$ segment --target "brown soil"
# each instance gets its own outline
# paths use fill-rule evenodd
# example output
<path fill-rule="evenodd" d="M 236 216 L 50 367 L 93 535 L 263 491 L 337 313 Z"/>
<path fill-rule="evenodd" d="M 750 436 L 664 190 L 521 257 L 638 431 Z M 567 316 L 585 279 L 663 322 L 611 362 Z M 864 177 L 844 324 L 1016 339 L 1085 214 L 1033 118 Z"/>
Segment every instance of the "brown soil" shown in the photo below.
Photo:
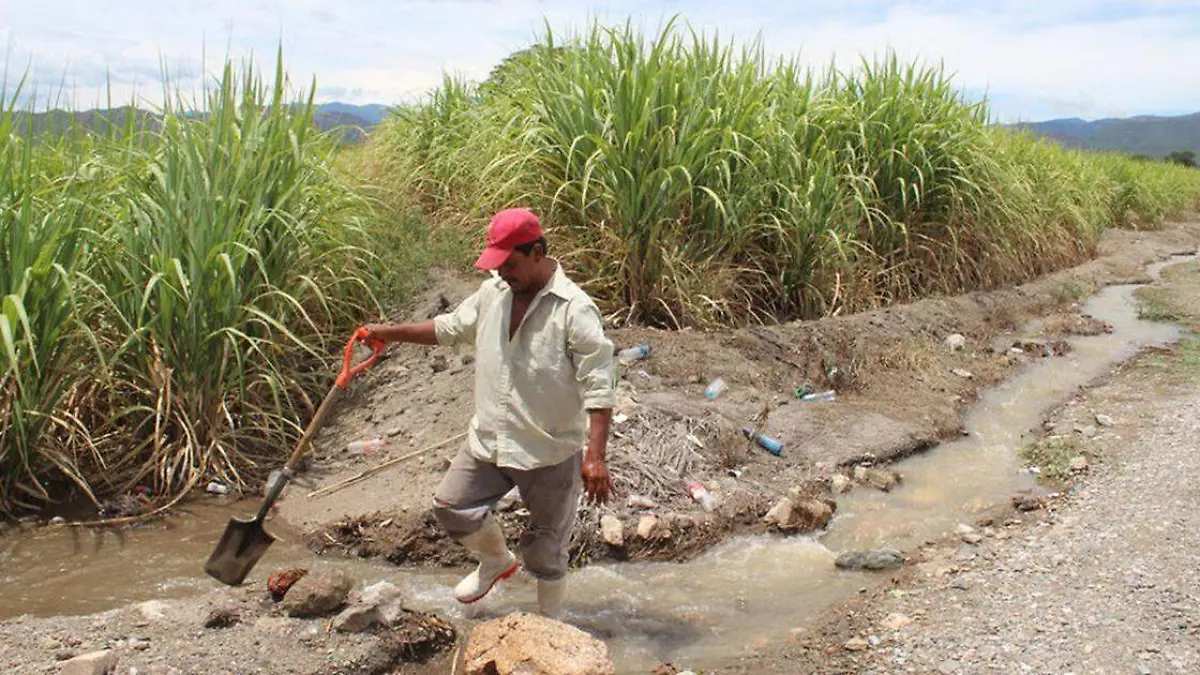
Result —
<path fill-rule="evenodd" d="M 1108 327 L 1079 313 L 1079 302 L 1105 284 L 1145 281 L 1144 265 L 1170 255 L 1194 251 L 1200 238 L 1200 223 L 1191 223 L 1151 232 L 1111 230 L 1104 235 L 1097 260 L 1019 287 L 923 301 L 847 316 L 713 333 L 626 328 L 609 331 L 618 349 L 643 342 L 652 345 L 651 357 L 623 369 L 617 414 L 627 418 L 615 426 L 608 453 L 620 500 L 603 508 L 584 507 L 572 547 L 574 561 L 687 559 L 731 534 L 764 531 L 760 518 L 773 503 L 792 488 L 828 498 L 831 474 L 848 473 L 857 464 L 884 464 L 961 433 L 961 416 L 981 389 L 997 382 L 1022 361 L 1061 354 L 1065 334 L 1094 334 Z M 439 347 L 391 346 L 384 361 L 359 379 L 317 441 L 313 466 L 281 500 L 278 515 L 309 533 L 313 550 L 365 557 L 381 556 L 402 565 L 464 565 L 468 560 L 461 548 L 449 545 L 428 511 L 432 492 L 460 442 L 452 442 L 332 494 L 309 498 L 307 492 L 334 484 L 382 462 L 461 435 L 471 414 L 473 378 L 472 355 Z M 425 319 L 452 307 L 478 284 L 443 274 L 409 310 L 392 314 L 399 320 Z M 603 513 L 613 513 L 625 522 L 626 546 L 617 549 L 600 540 L 598 522 Z M 649 542 L 634 536 L 638 517 L 650 511 L 678 525 Z M 742 425 L 752 425 L 786 443 L 781 458 L 768 454 L 739 435 Z M 684 480 L 702 480 L 722 503 L 715 513 L 705 513 L 684 491 Z M 390 444 L 376 456 L 352 456 L 344 450 L 348 441 L 384 437 Z M 817 391 L 834 388 L 838 400 L 828 403 L 798 402 L 793 390 L 807 382 Z M 502 514 L 510 537 L 516 538 L 522 518 L 519 502 Z M 703 396 L 705 384 L 720 375 L 730 388 L 712 403 Z M 630 507 L 624 500 L 635 493 L 657 504 L 649 509 Z M 943 343 L 954 332 L 965 336 L 966 348 L 954 352 Z"/>

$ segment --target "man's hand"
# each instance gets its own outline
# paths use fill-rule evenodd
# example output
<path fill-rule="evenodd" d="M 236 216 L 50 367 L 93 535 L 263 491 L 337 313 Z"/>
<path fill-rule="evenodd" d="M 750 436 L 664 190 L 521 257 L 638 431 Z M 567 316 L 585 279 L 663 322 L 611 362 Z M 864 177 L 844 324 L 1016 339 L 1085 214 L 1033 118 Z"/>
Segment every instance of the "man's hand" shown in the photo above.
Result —
<path fill-rule="evenodd" d="M 585 459 L 582 469 L 582 475 L 588 503 L 600 505 L 607 503 L 615 491 L 604 458 L 595 456 L 589 452 Z"/>
<path fill-rule="evenodd" d="M 429 320 L 417 323 L 383 324 L 367 324 L 361 327 L 367 331 L 367 339 L 373 339 L 389 343 L 398 342 L 431 345 L 437 345 L 436 335 L 433 321 Z"/>
<path fill-rule="evenodd" d="M 587 501 L 593 504 L 606 504 L 615 491 L 606 463 L 605 455 L 611 420 L 612 411 L 608 409 L 589 410 L 589 440 L 583 463 L 582 474 Z"/>

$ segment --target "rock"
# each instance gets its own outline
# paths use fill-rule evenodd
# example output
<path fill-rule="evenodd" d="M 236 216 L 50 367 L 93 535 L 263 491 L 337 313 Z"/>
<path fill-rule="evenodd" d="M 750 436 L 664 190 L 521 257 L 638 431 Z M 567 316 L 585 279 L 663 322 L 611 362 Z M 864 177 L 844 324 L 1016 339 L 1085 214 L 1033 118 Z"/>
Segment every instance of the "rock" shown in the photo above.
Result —
<path fill-rule="evenodd" d="M 144 651 L 150 649 L 150 643 L 149 639 L 137 637 L 131 637 L 126 642 L 127 646 L 138 651 Z"/>
<path fill-rule="evenodd" d="M 342 633 L 361 633 L 374 625 L 379 621 L 375 606 L 363 604 L 354 604 L 342 610 L 332 621 L 332 628 Z"/>
<path fill-rule="evenodd" d="M 1115 422 L 1112 417 L 1104 414 L 1096 413 L 1094 417 L 1097 424 L 1102 427 L 1111 427 L 1115 426 Z"/>
<path fill-rule="evenodd" d="M 1089 467 L 1089 461 L 1087 457 L 1080 455 L 1071 459 L 1069 463 L 1069 469 L 1074 472 L 1081 472 L 1087 470 Z"/>
<path fill-rule="evenodd" d="M 863 481 L 880 490 L 887 492 L 900 483 L 902 479 L 899 473 L 890 469 L 878 468 L 865 468 Z"/>
<path fill-rule="evenodd" d="M 1044 504 L 1041 499 L 1033 495 L 1025 494 L 1019 494 L 1012 497 L 1012 504 L 1018 511 L 1027 512 L 1037 510 L 1042 508 Z"/>
<path fill-rule="evenodd" d="M 303 618 L 326 616 L 344 605 L 352 585 L 351 579 L 341 569 L 332 568 L 311 572 L 303 577 L 291 587 L 282 602 L 283 609 L 292 617 Z"/>
<path fill-rule="evenodd" d="M 962 535 L 970 534 L 975 532 L 975 528 L 969 525 L 960 523 L 955 528 L 955 533 L 961 536 Z"/>
<path fill-rule="evenodd" d="M 156 600 L 151 600 L 138 604 L 138 610 L 143 617 L 148 620 L 155 621 L 166 619 L 166 615 L 167 603 Z"/>
<path fill-rule="evenodd" d="M 111 650 L 103 650 L 78 656 L 63 662 L 60 671 L 61 675 L 110 675 L 115 673 L 119 657 Z"/>
<path fill-rule="evenodd" d="M 1079 433 L 1088 438 L 1094 438 L 1097 434 L 1097 427 L 1089 425 L 1085 426 L 1081 425 L 1077 425 L 1074 430 Z"/>
<path fill-rule="evenodd" d="M 836 558 L 835 565 L 840 568 L 847 569 L 883 570 L 899 568 L 903 566 L 903 557 L 901 553 L 893 549 L 874 549 L 870 550 L 843 553 Z"/>
<path fill-rule="evenodd" d="M 950 351 L 955 352 L 960 351 L 966 347 L 966 338 L 961 334 L 955 333 L 945 337 L 944 344 Z"/>
<path fill-rule="evenodd" d="M 844 475 L 839 473 L 840 474 L 834 474 L 831 478 L 831 490 L 836 494 L 842 494 L 849 491 L 852 486 L 852 481 Z"/>
<path fill-rule="evenodd" d="M 843 648 L 849 651 L 862 651 L 870 648 L 870 644 L 866 639 L 860 638 L 853 638 L 843 643 Z"/>
<path fill-rule="evenodd" d="M 587 633 L 572 626 L 535 614 L 519 612 L 483 623 L 472 630 L 465 652 L 465 674 L 471 675 L 614 675 L 615 669 L 605 644 Z"/>
<path fill-rule="evenodd" d="M 660 521 L 659 517 L 654 514 L 647 514 L 640 517 L 637 527 L 637 536 L 642 539 L 648 540 L 654 537 L 659 529 Z"/>
<path fill-rule="evenodd" d="M 792 515 L 793 505 L 790 498 L 783 497 L 763 516 L 762 521 L 767 524 L 783 528 L 792 521 Z"/>
<path fill-rule="evenodd" d="M 230 627 L 240 622 L 240 616 L 236 609 L 229 607 L 218 607 L 209 612 L 204 621 L 203 626 L 210 629 L 220 629 Z"/>
<path fill-rule="evenodd" d="M 623 525 L 622 521 L 615 516 L 610 514 L 606 514 L 600 520 L 600 526 L 602 539 L 611 546 L 620 547 L 624 546 Z"/>
<path fill-rule="evenodd" d="M 974 375 L 969 371 L 959 368 L 955 368 L 950 371 L 957 376 L 966 379 L 973 379 Z"/>
<path fill-rule="evenodd" d="M 952 577 L 949 582 L 949 587 L 960 590 L 968 590 L 972 587 L 969 581 L 964 575 L 958 574 Z"/>
<path fill-rule="evenodd" d="M 912 619 L 906 615 L 899 613 L 891 613 L 882 621 L 882 626 L 889 630 L 896 631 L 901 629 L 912 623 Z"/>
<path fill-rule="evenodd" d="M 804 532 L 824 528 L 833 517 L 835 508 L 828 503 L 819 499 L 808 497 L 794 502 L 791 514 L 792 518 L 785 529 L 795 530 Z"/>
<path fill-rule="evenodd" d="M 373 611 L 373 623 L 377 623 L 389 628 L 396 626 L 405 615 L 401 590 L 389 581 L 380 581 L 363 589 L 354 602 L 354 607 L 367 608 Z"/>
<path fill-rule="evenodd" d="M 960 535 L 962 541 L 968 544 L 974 545 L 978 544 L 982 542 L 984 538 L 983 536 L 977 533 L 967 533 Z"/>

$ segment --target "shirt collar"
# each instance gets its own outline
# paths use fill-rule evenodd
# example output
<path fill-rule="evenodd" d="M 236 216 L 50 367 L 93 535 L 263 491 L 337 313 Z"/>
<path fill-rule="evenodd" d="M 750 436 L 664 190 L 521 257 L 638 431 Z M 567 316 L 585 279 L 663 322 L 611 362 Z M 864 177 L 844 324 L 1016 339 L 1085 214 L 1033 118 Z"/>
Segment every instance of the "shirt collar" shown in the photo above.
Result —
<path fill-rule="evenodd" d="M 562 265 L 556 260 L 554 260 L 556 266 L 555 271 L 544 290 L 557 296 L 562 299 L 566 300 L 570 300 L 570 282 L 563 270 Z"/>

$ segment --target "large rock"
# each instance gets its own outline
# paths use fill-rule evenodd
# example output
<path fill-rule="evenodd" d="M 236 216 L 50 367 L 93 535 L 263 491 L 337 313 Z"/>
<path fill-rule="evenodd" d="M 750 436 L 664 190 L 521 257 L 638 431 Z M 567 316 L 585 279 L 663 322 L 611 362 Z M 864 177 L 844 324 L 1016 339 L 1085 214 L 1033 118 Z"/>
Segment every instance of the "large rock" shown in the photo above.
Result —
<path fill-rule="evenodd" d="M 465 672 L 469 675 L 612 675 L 615 671 L 605 644 L 583 631 L 563 623 L 531 613 L 515 613 L 478 625 L 471 634 L 465 653 Z"/>
<path fill-rule="evenodd" d="M 803 532 L 824 528 L 832 518 L 835 510 L 835 504 L 819 499 L 811 497 L 793 498 L 792 525 L 795 530 Z"/>
<path fill-rule="evenodd" d="M 110 650 L 103 650 L 78 656 L 63 662 L 60 671 L 61 675 L 109 675 L 116 672 L 118 660 L 117 654 Z"/>
<path fill-rule="evenodd" d="M 402 602 L 401 591 L 390 582 L 381 581 L 363 589 L 349 606 L 342 610 L 333 620 L 333 628 L 341 632 L 361 632 L 376 625 L 381 625 L 389 628 L 399 623 L 405 613 Z"/>
<path fill-rule="evenodd" d="M 835 565 L 840 568 L 849 569 L 882 570 L 895 569 L 903 566 L 903 557 L 900 552 L 892 549 L 874 549 L 872 550 L 858 551 L 843 553 L 836 558 Z"/>
<path fill-rule="evenodd" d="M 324 616 L 332 613 L 344 605 L 352 586 L 352 581 L 344 572 L 336 568 L 332 568 L 310 572 L 294 584 L 288 591 L 282 602 L 283 609 L 292 617 L 307 618 Z"/>
<path fill-rule="evenodd" d="M 791 496 L 781 498 L 762 518 L 763 522 L 784 531 L 796 531 L 803 532 L 823 528 L 833 516 L 834 508 L 830 503 L 811 497 L 803 496 L 792 490 Z"/>

